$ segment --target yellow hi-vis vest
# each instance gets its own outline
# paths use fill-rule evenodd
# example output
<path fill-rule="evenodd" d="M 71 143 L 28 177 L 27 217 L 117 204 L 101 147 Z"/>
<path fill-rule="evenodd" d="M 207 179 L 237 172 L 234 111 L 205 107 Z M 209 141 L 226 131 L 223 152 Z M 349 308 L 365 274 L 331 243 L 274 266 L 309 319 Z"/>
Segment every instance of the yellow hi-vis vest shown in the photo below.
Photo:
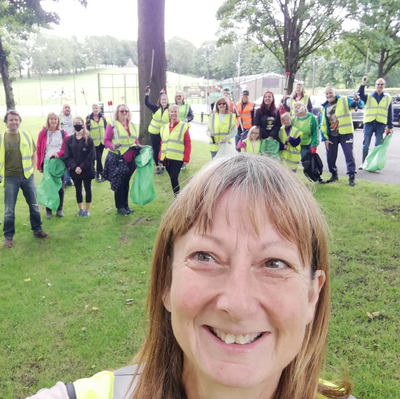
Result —
<path fill-rule="evenodd" d="M 290 103 L 290 112 L 292 119 L 295 115 L 294 110 L 294 104 L 299 101 L 300 102 L 301 102 L 305 105 L 307 113 L 308 111 L 309 95 L 307 95 L 305 94 L 300 100 L 296 100 L 292 97 L 291 96 Z"/>
<path fill-rule="evenodd" d="M 351 114 L 350 109 L 348 103 L 348 96 L 342 96 L 337 99 L 337 104 L 335 113 L 339 123 L 339 134 L 347 134 L 354 133 L 354 128 Z M 326 114 L 326 108 L 321 106 L 321 115 L 322 119 L 321 126 L 321 130 L 325 138 L 328 139 L 328 128 Z"/>
<path fill-rule="evenodd" d="M 220 118 L 220 114 L 214 112 L 209 119 L 209 131 L 215 135 L 210 138 L 210 152 L 217 152 L 219 148 L 218 143 L 225 137 L 230 134 L 236 123 L 236 114 L 231 113 L 225 114 L 223 122 L 221 124 Z M 231 139 L 227 141 L 231 144 Z M 213 139 L 214 137 L 215 145 Z"/>
<path fill-rule="evenodd" d="M 121 155 L 125 153 L 130 147 L 135 145 L 136 140 L 137 136 L 136 129 L 133 123 L 129 121 L 129 127 L 130 137 L 125 128 L 119 121 L 115 121 L 115 125 L 113 128 L 114 132 L 113 143 L 116 144 L 122 144 L 118 151 L 111 151 L 116 154 L 120 153 Z"/>
<path fill-rule="evenodd" d="M 160 130 L 162 126 L 168 123 L 169 123 L 169 113 L 168 109 L 165 109 L 163 113 L 161 108 L 159 108 L 156 113 L 154 113 L 148 129 L 149 133 L 154 134 L 160 134 Z"/>
<path fill-rule="evenodd" d="M 384 96 L 378 104 L 377 100 L 371 95 L 367 95 L 367 99 L 364 111 L 364 116 L 363 123 L 369 123 L 375 120 L 378 122 L 387 125 L 387 120 L 388 110 L 390 105 L 392 101 L 392 97 L 389 94 L 385 93 Z"/>
<path fill-rule="evenodd" d="M 174 128 L 170 134 L 169 124 L 163 126 L 160 131 L 162 143 L 161 150 L 161 161 L 165 159 L 165 158 L 173 160 L 183 161 L 184 157 L 184 152 L 185 148 L 184 141 L 184 135 L 191 125 L 180 121 Z"/>
<path fill-rule="evenodd" d="M 105 133 L 104 124 L 103 118 L 100 118 L 98 123 L 92 119 L 90 121 L 90 134 L 93 140 L 95 146 L 97 146 L 103 143 Z"/>
<path fill-rule="evenodd" d="M 189 111 L 190 105 L 185 103 L 180 106 L 179 107 L 179 120 L 183 122 L 187 117 L 189 113 Z"/>
<path fill-rule="evenodd" d="M 288 137 L 286 131 L 285 126 L 282 126 L 279 132 L 279 138 L 282 143 L 287 145 L 287 149 L 280 152 L 280 156 L 282 157 L 284 163 L 292 170 L 296 170 L 299 163 L 301 159 L 301 147 L 300 143 L 297 147 L 293 147 L 288 141 L 287 143 Z M 296 139 L 302 136 L 303 132 L 293 127 L 292 128 L 290 133 L 290 137 Z"/>
<path fill-rule="evenodd" d="M 32 157 L 33 155 L 33 139 L 30 133 L 23 131 L 20 135 L 20 149 L 22 160 L 22 164 L 24 175 L 27 179 L 32 175 L 33 171 Z M 0 186 L 4 186 L 5 182 L 5 133 L 3 134 L 0 133 L 0 174 L 2 177 L 2 181 L 0 184 Z"/>
<path fill-rule="evenodd" d="M 254 150 L 252 142 L 251 142 L 248 138 L 244 140 L 244 142 L 246 145 L 246 147 L 241 150 L 248 153 L 252 153 L 259 154 L 261 149 L 261 144 L 262 142 L 259 138 L 256 142 L 256 147 Z"/>

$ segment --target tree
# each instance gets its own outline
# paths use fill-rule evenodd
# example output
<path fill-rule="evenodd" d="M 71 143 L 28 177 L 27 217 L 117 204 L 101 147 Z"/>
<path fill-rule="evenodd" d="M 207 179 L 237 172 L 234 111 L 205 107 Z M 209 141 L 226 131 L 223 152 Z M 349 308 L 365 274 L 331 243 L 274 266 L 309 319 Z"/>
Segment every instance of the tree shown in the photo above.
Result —
<path fill-rule="evenodd" d="M 140 96 L 140 136 L 145 142 L 149 142 L 149 138 L 147 128 L 151 119 L 151 111 L 147 109 L 144 103 L 144 93 L 147 85 L 151 85 L 151 90 L 150 101 L 154 103 L 157 102 L 160 90 L 166 87 L 166 69 L 167 65 L 165 49 L 164 27 L 165 23 L 165 0 L 138 0 L 138 44 L 137 42 L 138 56 L 139 90 Z M 152 54 L 154 49 L 154 57 L 153 74 L 151 78 Z"/>
<path fill-rule="evenodd" d="M 217 70 L 217 57 L 218 51 L 217 46 L 215 41 L 205 41 L 201 46 L 196 52 L 194 56 L 193 71 L 197 76 L 203 76 L 207 79 L 211 79 L 215 77 L 215 74 Z"/>
<path fill-rule="evenodd" d="M 358 53 L 362 55 L 363 60 L 367 58 L 368 47 L 370 47 L 370 54 L 369 59 L 370 63 L 377 65 L 378 69 L 376 78 L 385 78 L 392 69 L 395 68 L 400 61 L 400 0 L 362 0 L 359 4 L 359 16 L 359 27 L 356 31 L 347 33 L 343 36 L 344 40 L 350 45 L 353 50 L 356 49 Z"/>
<path fill-rule="evenodd" d="M 192 43 L 187 40 L 178 37 L 174 37 L 166 43 L 166 51 L 168 66 L 168 71 L 175 72 L 181 74 L 188 74 L 192 72 L 193 66 L 193 58 L 196 51 L 196 47 Z"/>
<path fill-rule="evenodd" d="M 58 23 L 59 21 L 57 14 L 47 12 L 42 8 L 40 0 L 19 1 L 13 0 L 4 0 L 0 2 L 0 73 L 2 78 L 5 91 L 7 109 L 15 109 L 15 103 L 12 85 L 12 80 L 9 69 L 9 65 L 11 53 L 11 49 L 3 45 L 3 39 L 5 32 L 22 38 L 35 29 L 41 27 L 49 28 L 51 23 Z M 78 0 L 82 5 L 86 6 L 88 0 Z"/>
<path fill-rule="evenodd" d="M 274 55 L 282 67 L 289 75 L 287 93 L 292 91 L 295 75 L 304 62 L 316 51 L 326 43 L 337 38 L 342 30 L 342 22 L 351 15 L 346 7 L 356 7 L 352 3 L 341 0 L 315 0 L 311 1 L 301 0 L 247 0 L 246 2 L 238 0 L 225 0 L 217 13 L 217 17 L 221 22 L 220 26 L 225 35 L 219 42 L 231 42 L 237 38 L 240 33 L 241 37 L 245 28 L 248 36 L 254 38 Z"/>

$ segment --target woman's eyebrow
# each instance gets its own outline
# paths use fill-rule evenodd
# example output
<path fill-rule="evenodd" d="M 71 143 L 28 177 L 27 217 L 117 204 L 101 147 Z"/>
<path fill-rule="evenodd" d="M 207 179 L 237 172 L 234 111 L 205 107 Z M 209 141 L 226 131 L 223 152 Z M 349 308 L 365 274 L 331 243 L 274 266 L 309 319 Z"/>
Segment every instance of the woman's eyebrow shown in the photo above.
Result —
<path fill-rule="evenodd" d="M 267 241 L 260 245 L 259 249 L 261 250 L 265 250 L 273 246 L 283 246 L 287 247 L 288 243 L 285 241 L 281 239 L 274 239 L 276 240 L 271 240 Z M 201 239 L 205 239 L 214 243 L 215 243 L 220 246 L 227 247 L 228 243 L 219 237 L 207 234 L 199 234 L 199 237 L 201 237 Z"/>

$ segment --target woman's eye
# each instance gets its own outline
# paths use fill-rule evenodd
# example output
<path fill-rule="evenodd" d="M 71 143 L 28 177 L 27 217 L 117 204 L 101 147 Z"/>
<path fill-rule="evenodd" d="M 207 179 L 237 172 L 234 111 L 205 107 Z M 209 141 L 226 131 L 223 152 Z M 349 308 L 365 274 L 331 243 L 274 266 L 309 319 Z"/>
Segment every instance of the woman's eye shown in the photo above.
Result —
<path fill-rule="evenodd" d="M 265 265 L 266 267 L 272 269 L 284 269 L 289 267 L 284 261 L 273 259 L 265 261 Z"/>
<path fill-rule="evenodd" d="M 212 256 L 207 253 L 201 252 L 197 252 L 194 257 L 195 259 L 200 261 L 203 262 L 210 262 L 214 260 Z"/>

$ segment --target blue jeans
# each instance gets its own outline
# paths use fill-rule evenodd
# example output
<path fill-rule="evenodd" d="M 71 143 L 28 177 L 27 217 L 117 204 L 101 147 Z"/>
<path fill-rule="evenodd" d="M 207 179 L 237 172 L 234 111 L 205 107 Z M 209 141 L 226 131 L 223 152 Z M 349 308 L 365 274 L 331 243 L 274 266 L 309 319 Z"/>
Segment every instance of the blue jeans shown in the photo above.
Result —
<path fill-rule="evenodd" d="M 36 189 L 33 174 L 27 180 L 24 176 L 20 177 L 15 177 L 5 176 L 4 197 L 5 210 L 4 219 L 4 225 L 3 230 L 5 238 L 13 238 L 15 231 L 15 207 L 19 191 L 21 189 L 29 207 L 31 228 L 34 234 L 42 230 L 40 213 L 36 197 Z"/>
<path fill-rule="evenodd" d="M 301 145 L 301 159 L 303 159 L 305 155 L 307 155 L 311 150 L 311 144 L 307 145 Z"/>
<path fill-rule="evenodd" d="M 364 129 L 363 152 L 362 159 L 363 163 L 368 154 L 369 150 L 369 148 L 373 133 L 375 133 L 375 147 L 381 144 L 383 138 L 383 134 L 385 130 L 385 124 L 375 121 L 372 122 L 364 124 Z"/>
<path fill-rule="evenodd" d="M 70 181 L 71 181 L 70 173 L 68 168 L 66 168 L 65 175 L 65 181 L 66 183 Z"/>

